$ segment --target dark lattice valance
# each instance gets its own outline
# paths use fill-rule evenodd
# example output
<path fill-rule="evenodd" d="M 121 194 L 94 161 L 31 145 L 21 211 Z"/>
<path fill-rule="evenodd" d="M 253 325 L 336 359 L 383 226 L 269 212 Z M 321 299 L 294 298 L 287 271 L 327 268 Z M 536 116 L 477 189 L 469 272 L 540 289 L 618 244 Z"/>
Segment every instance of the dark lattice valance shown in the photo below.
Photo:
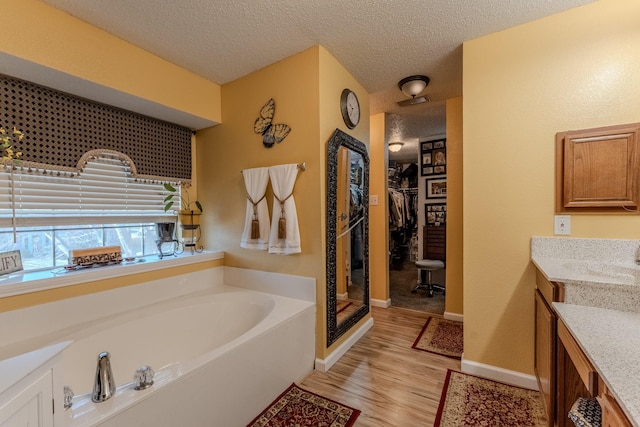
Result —
<path fill-rule="evenodd" d="M 14 140 L 14 150 L 23 152 L 21 160 L 28 164 L 54 165 L 59 169 L 71 171 L 76 170 L 83 155 L 92 150 L 112 150 L 123 153 L 133 161 L 138 174 L 141 178 L 175 180 L 186 182 L 191 180 L 191 129 L 64 93 L 29 82 L 0 75 L 0 126 L 10 131 L 15 127 L 26 135 L 21 142 Z"/>

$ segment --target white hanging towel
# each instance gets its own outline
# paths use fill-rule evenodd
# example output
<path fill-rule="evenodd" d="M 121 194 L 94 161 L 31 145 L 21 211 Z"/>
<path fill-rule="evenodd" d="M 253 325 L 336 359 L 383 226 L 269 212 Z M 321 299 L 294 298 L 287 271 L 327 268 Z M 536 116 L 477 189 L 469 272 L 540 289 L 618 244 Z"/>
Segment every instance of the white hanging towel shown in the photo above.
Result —
<path fill-rule="evenodd" d="M 269 241 L 269 253 L 278 254 L 292 254 L 301 252 L 299 231 L 296 206 L 294 201 L 293 192 L 298 170 L 297 164 L 289 164 L 274 166 L 269 168 L 269 174 L 274 195 L 271 229 Z"/>
<path fill-rule="evenodd" d="M 242 170 L 242 174 L 244 178 L 247 196 L 245 223 L 240 246 L 244 248 L 258 250 L 267 250 L 269 241 L 270 229 L 268 208 L 265 195 L 269 177 L 268 167 Z"/>

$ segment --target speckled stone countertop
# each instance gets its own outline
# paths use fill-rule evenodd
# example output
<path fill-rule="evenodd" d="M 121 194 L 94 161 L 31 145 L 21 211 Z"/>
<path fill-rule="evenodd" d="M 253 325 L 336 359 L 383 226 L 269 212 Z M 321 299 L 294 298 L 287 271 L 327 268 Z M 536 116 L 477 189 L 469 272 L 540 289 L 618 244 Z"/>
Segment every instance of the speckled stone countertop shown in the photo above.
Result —
<path fill-rule="evenodd" d="M 564 290 L 564 303 L 553 302 L 553 308 L 572 334 L 634 426 L 640 427 L 640 338 L 640 267 L 637 263 L 640 240 L 586 239 L 547 237 L 533 237 L 531 243 L 531 260 L 549 281 L 562 283 Z"/>
<path fill-rule="evenodd" d="M 596 369 L 598 373 L 609 389 L 634 426 L 640 426 L 640 313 L 629 312 L 561 303 L 553 303 L 553 307 Z"/>
<path fill-rule="evenodd" d="M 531 244 L 531 260 L 549 281 L 564 283 L 564 302 L 574 304 L 628 311 L 640 312 L 640 266 L 636 262 L 640 240 L 585 239 L 541 237 L 533 237 Z"/>

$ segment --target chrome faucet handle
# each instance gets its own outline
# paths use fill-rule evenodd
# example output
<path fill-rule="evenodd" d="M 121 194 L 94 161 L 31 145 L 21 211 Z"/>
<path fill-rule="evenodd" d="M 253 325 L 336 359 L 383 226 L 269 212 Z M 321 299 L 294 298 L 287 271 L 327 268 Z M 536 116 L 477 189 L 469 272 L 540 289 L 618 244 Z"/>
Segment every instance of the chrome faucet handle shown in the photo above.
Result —
<path fill-rule="evenodd" d="M 144 365 L 136 370 L 133 378 L 135 387 L 133 388 L 136 390 L 143 390 L 149 387 L 154 383 L 153 379 L 154 373 L 153 369 L 149 365 Z"/>
<path fill-rule="evenodd" d="M 64 400 L 64 408 L 65 410 L 71 408 L 72 404 L 73 404 L 72 400 L 74 396 L 74 393 L 70 386 L 65 385 L 63 388 Z"/>

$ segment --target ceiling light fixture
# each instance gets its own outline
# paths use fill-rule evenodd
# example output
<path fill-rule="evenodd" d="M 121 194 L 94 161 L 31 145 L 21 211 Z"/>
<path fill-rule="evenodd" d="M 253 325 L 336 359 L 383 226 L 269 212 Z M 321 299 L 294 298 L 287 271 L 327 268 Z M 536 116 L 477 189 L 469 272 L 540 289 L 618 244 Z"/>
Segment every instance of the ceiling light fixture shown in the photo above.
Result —
<path fill-rule="evenodd" d="M 403 93 L 409 97 L 414 98 L 422 92 L 426 88 L 430 81 L 429 77 L 422 75 L 413 75 L 415 76 L 410 76 L 403 79 L 398 83 L 398 86 Z"/>
<path fill-rule="evenodd" d="M 398 152 L 403 147 L 404 143 L 402 142 L 390 142 L 388 146 L 389 151 L 394 152 Z"/>
<path fill-rule="evenodd" d="M 422 75 L 413 75 L 405 78 L 398 82 L 398 86 L 403 93 L 412 99 L 410 99 L 398 102 L 398 106 L 405 106 L 414 105 L 426 102 L 430 102 L 429 98 L 425 96 L 418 96 L 426 88 L 430 81 L 429 77 Z"/>

